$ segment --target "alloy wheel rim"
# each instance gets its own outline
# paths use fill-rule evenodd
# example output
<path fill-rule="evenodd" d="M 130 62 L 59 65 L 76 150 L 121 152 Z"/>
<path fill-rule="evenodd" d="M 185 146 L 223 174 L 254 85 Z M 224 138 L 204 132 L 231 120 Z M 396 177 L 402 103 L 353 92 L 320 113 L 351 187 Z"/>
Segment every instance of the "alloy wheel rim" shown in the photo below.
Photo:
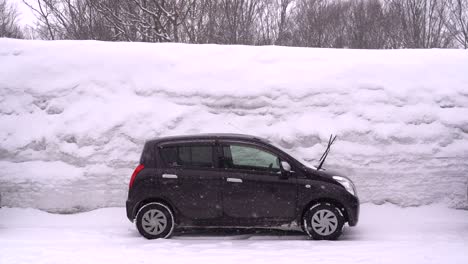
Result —
<path fill-rule="evenodd" d="M 332 211 L 325 209 L 321 209 L 314 213 L 314 214 L 311 219 L 311 225 L 314 231 L 320 235 L 325 236 L 327 236 L 335 232 L 338 226 L 338 221 L 337 217 Z"/>
<path fill-rule="evenodd" d="M 152 235 L 158 235 L 162 233 L 166 228 L 168 223 L 167 218 L 163 212 L 157 209 L 151 209 L 144 213 L 143 217 L 142 218 L 142 226 L 145 232 L 146 232 Z"/>

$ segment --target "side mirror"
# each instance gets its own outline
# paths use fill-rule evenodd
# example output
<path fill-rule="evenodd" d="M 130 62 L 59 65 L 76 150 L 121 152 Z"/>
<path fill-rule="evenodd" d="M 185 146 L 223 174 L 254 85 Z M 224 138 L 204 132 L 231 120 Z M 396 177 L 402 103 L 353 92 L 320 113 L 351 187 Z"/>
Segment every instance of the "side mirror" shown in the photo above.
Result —
<path fill-rule="evenodd" d="M 289 163 L 285 161 L 281 161 L 282 172 L 281 170 L 280 175 L 280 179 L 284 179 L 285 180 L 289 178 L 291 172 L 291 167 Z"/>
<path fill-rule="evenodd" d="M 284 171 L 287 172 L 291 172 L 291 167 L 289 163 L 285 161 L 281 161 L 281 165 Z"/>

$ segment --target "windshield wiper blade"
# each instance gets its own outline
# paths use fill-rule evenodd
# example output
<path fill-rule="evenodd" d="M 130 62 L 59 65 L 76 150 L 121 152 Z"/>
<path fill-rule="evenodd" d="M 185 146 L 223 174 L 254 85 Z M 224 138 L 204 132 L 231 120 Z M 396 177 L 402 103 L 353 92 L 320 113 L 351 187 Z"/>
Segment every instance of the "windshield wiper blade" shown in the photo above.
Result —
<path fill-rule="evenodd" d="M 331 146 L 334 142 L 335 141 L 337 136 L 335 134 L 334 138 L 333 135 L 330 135 L 329 141 L 326 149 L 319 161 L 319 165 L 317 166 L 317 170 L 320 170 L 324 163 L 330 151 Z"/>

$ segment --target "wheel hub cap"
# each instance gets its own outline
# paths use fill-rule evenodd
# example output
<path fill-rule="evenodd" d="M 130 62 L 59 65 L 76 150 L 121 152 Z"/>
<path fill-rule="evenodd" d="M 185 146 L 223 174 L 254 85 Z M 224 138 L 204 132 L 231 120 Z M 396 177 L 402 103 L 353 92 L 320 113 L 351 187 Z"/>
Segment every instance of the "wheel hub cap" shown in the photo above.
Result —
<path fill-rule="evenodd" d="M 148 233 L 152 235 L 158 235 L 160 234 L 166 229 L 167 225 L 167 219 L 163 212 L 159 210 L 155 209 L 150 209 L 152 210 L 149 210 L 143 215 L 142 220 L 142 226 L 144 230 Z"/>
<path fill-rule="evenodd" d="M 311 219 L 311 225 L 314 231 L 319 234 L 323 236 L 327 236 L 335 232 L 337 228 L 338 224 L 338 220 L 335 214 L 329 210 L 323 209 L 316 212 L 315 212 Z"/>

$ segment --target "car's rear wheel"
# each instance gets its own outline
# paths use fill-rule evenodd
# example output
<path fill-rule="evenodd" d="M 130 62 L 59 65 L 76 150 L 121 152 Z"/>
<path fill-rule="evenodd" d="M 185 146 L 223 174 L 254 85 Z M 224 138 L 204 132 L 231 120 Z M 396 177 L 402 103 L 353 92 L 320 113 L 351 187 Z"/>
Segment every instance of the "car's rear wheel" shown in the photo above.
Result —
<path fill-rule="evenodd" d="M 335 240 L 341 235 L 344 222 L 344 218 L 342 214 L 339 209 L 335 206 L 331 204 L 327 203 L 321 203 L 313 206 L 305 213 L 303 219 L 303 223 L 304 231 L 312 238 L 318 240 Z"/>
<path fill-rule="evenodd" d="M 141 207 L 137 214 L 136 219 L 136 226 L 141 235 L 148 239 L 166 238 L 170 237 L 173 231 L 175 223 L 173 213 L 169 207 L 161 203 L 155 203 L 149 203 Z"/>

